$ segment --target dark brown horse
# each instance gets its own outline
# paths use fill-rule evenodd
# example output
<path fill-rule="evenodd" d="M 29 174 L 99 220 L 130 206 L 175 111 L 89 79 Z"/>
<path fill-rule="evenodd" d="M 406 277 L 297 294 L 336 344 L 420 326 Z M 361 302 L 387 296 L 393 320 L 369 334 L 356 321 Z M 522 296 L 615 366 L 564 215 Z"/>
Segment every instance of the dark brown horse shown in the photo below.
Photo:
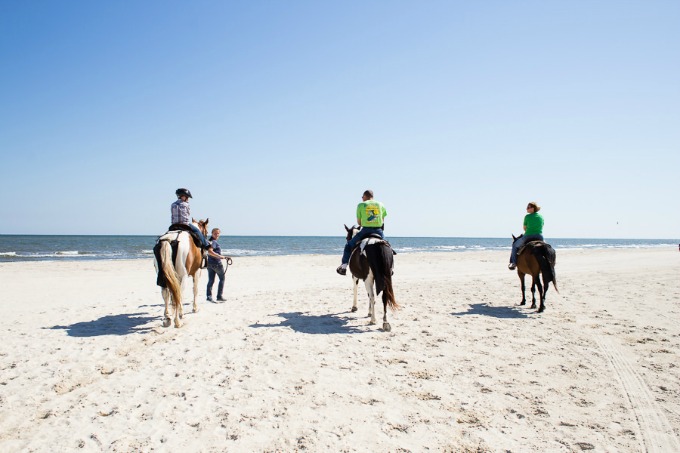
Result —
<path fill-rule="evenodd" d="M 543 312 L 545 309 L 545 302 L 546 294 L 551 281 L 554 285 L 555 291 L 559 292 L 556 283 L 556 276 L 554 267 L 556 262 L 556 254 L 553 248 L 548 244 L 542 241 L 529 241 L 519 250 L 517 260 L 517 272 L 521 282 L 522 298 L 520 305 L 526 305 L 525 288 L 525 275 L 530 275 L 532 279 L 531 294 L 532 292 L 532 304 L 530 308 L 536 308 L 535 288 L 538 288 L 540 300 L 540 304 L 537 312 Z M 521 235 L 516 238 L 513 234 L 513 243 L 523 236 Z M 541 275 L 543 281 L 541 284 Z"/>
<path fill-rule="evenodd" d="M 357 311 L 357 294 L 359 279 L 364 280 L 369 299 L 369 309 L 370 325 L 374 325 L 376 321 L 375 314 L 375 294 L 382 295 L 384 313 L 383 320 L 383 330 L 389 332 L 391 327 L 387 320 L 387 307 L 395 311 L 400 308 L 396 301 L 392 287 L 393 257 L 393 251 L 389 243 L 379 237 L 375 238 L 369 237 L 364 245 L 360 243 L 352 252 L 349 263 L 349 268 L 353 278 L 353 292 L 354 296 L 352 312 Z M 345 225 L 348 242 L 358 231 L 357 227 L 349 228 Z"/>

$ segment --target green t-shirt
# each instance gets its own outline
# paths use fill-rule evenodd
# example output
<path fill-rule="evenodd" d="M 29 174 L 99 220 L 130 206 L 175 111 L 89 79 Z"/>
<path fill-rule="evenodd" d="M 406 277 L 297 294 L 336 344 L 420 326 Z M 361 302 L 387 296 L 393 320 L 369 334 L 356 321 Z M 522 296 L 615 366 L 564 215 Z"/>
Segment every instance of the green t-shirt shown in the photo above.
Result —
<path fill-rule="evenodd" d="M 533 213 L 531 214 L 527 214 L 524 219 L 524 226 L 526 226 L 525 235 L 534 235 L 538 234 L 542 235 L 544 220 L 540 213 Z"/>
<path fill-rule="evenodd" d="M 382 227 L 384 223 L 384 219 L 387 215 L 386 208 L 379 202 L 374 200 L 371 200 L 357 204 L 357 219 L 359 219 L 362 227 Z"/>

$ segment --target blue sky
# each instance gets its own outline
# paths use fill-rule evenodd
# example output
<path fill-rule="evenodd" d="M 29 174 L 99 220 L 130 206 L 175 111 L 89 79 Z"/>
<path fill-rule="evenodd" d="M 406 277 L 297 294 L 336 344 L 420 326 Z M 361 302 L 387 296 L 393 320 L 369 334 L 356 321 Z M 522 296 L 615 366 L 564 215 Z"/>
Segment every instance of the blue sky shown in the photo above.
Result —
<path fill-rule="evenodd" d="M 534 200 L 544 207 L 545 237 L 674 238 L 680 237 L 680 2 L 674 1 L 285 1 L 171 1 L 63 2 L 10 0 L 0 3 L 0 172 L 5 198 L 0 234 L 161 234 L 167 227 L 175 189 L 186 186 L 193 192 L 192 214 L 220 227 L 226 235 L 343 235 L 343 223 L 351 224 L 363 189 L 371 188 L 388 209 L 387 236 L 503 237 L 520 232 L 526 203 Z"/>

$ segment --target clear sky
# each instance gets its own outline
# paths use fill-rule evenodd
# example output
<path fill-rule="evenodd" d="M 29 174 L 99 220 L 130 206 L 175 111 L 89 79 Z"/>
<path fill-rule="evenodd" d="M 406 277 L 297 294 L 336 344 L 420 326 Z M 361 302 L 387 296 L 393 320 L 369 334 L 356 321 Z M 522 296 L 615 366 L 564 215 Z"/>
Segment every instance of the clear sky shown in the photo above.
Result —
<path fill-rule="evenodd" d="M 388 209 L 387 236 L 505 237 L 520 232 L 527 201 L 537 201 L 543 208 L 546 238 L 679 238 L 680 226 L 680 1 L 667 1 L 491 1 L 65 1 L 4 0 L 0 4 L 0 175 L 4 201 L 0 222 L 0 234 L 161 234 L 167 228 L 176 187 L 187 187 L 193 192 L 192 214 L 222 228 L 224 235 L 344 235 L 343 223 L 354 224 L 356 206 L 364 189 L 371 188 Z"/>

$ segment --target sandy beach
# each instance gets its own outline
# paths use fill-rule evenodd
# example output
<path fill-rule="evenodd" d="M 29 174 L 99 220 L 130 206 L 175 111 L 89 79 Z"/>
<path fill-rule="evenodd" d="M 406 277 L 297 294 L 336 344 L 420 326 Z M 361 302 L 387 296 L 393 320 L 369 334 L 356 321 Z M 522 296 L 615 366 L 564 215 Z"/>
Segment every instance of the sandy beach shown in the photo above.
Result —
<path fill-rule="evenodd" d="M 201 277 L 198 314 L 190 311 L 191 282 L 184 286 L 185 327 L 160 327 L 163 307 L 152 260 L 0 263 L 0 306 L 4 325 L 0 332 L 0 452 L 134 451 L 203 452 L 298 451 L 420 452 L 424 451 L 511 452 L 678 452 L 680 446 L 680 253 L 674 248 L 649 249 L 557 250 L 558 294 L 551 285 L 544 314 L 517 305 L 521 298 L 517 274 L 506 269 L 507 252 L 401 254 L 395 257 L 394 288 L 401 310 L 388 314 L 392 332 L 367 324 L 367 296 L 361 284 L 358 313 L 351 313 L 352 295 L 350 278 L 334 273 L 340 256 L 236 257 L 227 274 L 224 304 L 205 302 L 206 271 Z"/>

